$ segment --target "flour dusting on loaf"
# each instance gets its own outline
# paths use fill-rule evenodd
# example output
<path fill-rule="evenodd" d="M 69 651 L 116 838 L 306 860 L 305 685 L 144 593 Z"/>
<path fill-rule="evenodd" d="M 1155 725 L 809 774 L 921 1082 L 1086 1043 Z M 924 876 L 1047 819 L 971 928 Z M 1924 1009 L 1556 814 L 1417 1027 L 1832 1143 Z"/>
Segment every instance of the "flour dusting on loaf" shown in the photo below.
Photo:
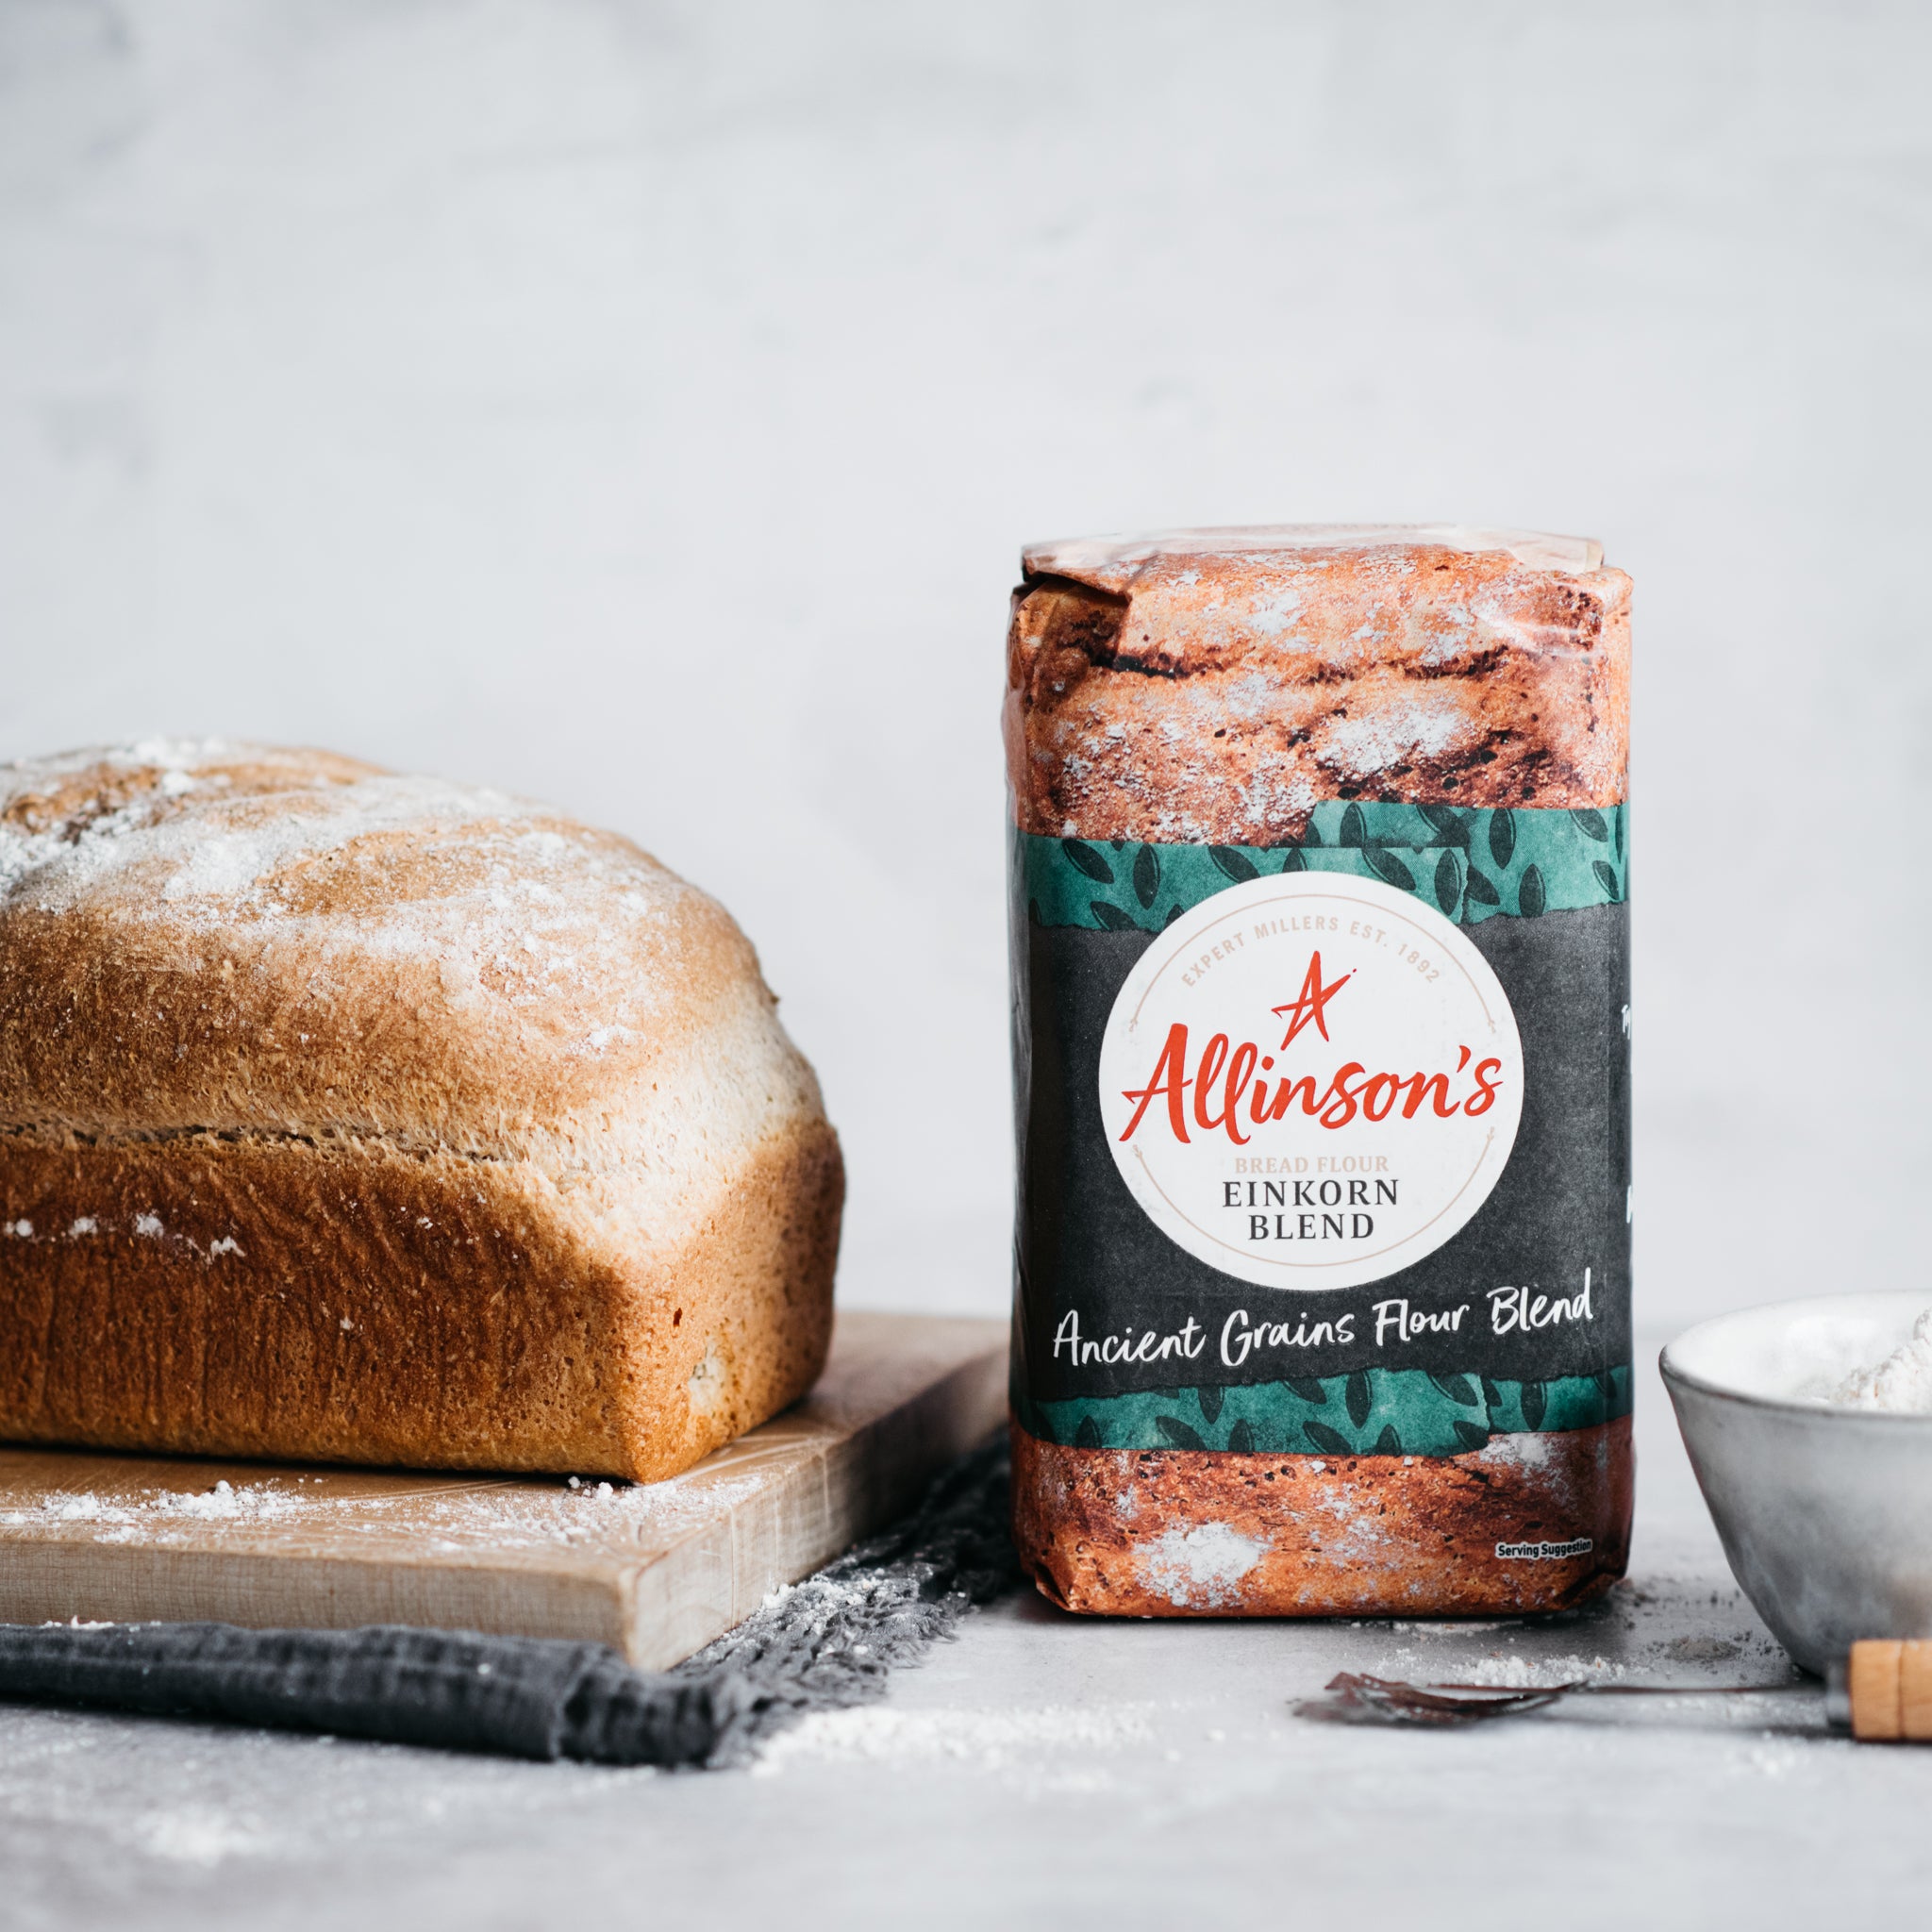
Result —
<path fill-rule="evenodd" d="M 813 1074 L 785 1035 L 749 944 L 723 908 L 626 841 L 505 793 L 389 773 L 329 754 L 211 741 L 156 741 L 0 766 L 0 1216 L 13 1231 L 0 1281 L 0 1323 L 49 1321 L 48 1341 L 0 1368 L 0 1429 L 16 1436 L 182 1448 L 663 1474 L 800 1393 L 823 1360 L 841 1179 Z M 241 1421 L 167 1386 L 156 1355 L 185 1347 L 196 1359 L 245 1352 L 258 1386 L 232 1388 Z M 166 1330 L 222 1283 L 272 1298 L 301 1341 L 264 1340 L 262 1307 L 192 1339 Z M 108 1329 L 108 1356 L 63 1380 L 58 1341 L 83 1302 Z M 437 1365 L 406 1358 L 428 1341 L 463 1341 L 462 1293 L 479 1295 L 467 1360 L 427 1401 Z M 315 1335 L 339 1355 L 393 1342 L 398 1359 L 322 1364 Z M 502 1412 L 458 1416 L 449 1391 L 466 1379 Z M 410 1330 L 409 1299 L 440 1324 Z"/>

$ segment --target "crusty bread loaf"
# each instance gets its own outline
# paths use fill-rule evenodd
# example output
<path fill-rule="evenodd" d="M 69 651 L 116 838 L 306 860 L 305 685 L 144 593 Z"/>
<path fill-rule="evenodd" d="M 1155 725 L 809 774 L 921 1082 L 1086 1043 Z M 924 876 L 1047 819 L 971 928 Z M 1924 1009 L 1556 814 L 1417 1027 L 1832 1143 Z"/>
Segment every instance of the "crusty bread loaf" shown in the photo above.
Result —
<path fill-rule="evenodd" d="M 811 1071 L 783 1033 L 751 946 L 722 908 L 627 842 L 525 802 L 313 753 L 219 744 L 152 743 L 0 766 L 0 1438 L 149 1449 L 664 1477 L 767 1417 L 809 1388 L 824 1360 L 842 1191 L 841 1158 Z"/>

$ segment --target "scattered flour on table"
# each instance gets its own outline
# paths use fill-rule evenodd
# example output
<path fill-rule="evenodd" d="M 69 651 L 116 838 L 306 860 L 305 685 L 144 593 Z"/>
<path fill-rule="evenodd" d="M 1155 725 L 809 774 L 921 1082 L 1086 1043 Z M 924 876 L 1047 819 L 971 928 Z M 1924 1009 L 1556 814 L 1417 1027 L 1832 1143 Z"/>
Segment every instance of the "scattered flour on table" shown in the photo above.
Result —
<path fill-rule="evenodd" d="M 1878 1362 L 1853 1371 L 1826 1397 L 1833 1405 L 1876 1411 L 1903 1413 L 1932 1413 L 1932 1308 L 1920 1315 L 1909 1339 Z"/>
<path fill-rule="evenodd" d="M 423 1843 L 425 1835 L 450 1829 L 470 1833 L 513 1814 L 525 1825 L 580 1806 L 587 1791 L 660 1776 L 658 1771 L 553 1765 L 287 1732 L 137 1723 L 108 1712 L 8 1704 L 0 1707 L 0 1817 L 22 1843 L 29 1833 L 64 1870 L 108 1863 L 143 1886 L 155 1875 L 187 1878 L 220 1871 L 246 1885 L 248 1869 L 338 1857 L 366 1858 L 381 1847 Z M 273 1911 L 255 1913 L 248 1923 L 278 1924 Z M 133 1909 L 120 1917 L 144 1923 L 155 1915 Z M 129 1868 L 127 1853 L 152 1864 Z"/>
<path fill-rule="evenodd" d="M 1793 1741 L 1766 1733 L 1760 1740 L 1739 1753 L 1735 1762 L 1748 1773 L 1774 1782 L 1787 1780 L 1806 1764 L 1806 1751 Z"/>
<path fill-rule="evenodd" d="M 1133 1708 L 1102 1710 L 1050 1707 L 1031 1710 L 893 1709 L 874 1705 L 811 1713 L 767 1743 L 753 1766 L 753 1775 L 773 1776 L 795 1763 L 872 1762 L 895 1763 L 958 1761 L 987 1772 L 1029 1766 L 1043 1753 L 1113 1751 L 1153 1736 L 1146 1715 Z"/>
<path fill-rule="evenodd" d="M 1382 1670 L 1418 1683 L 1453 1683 L 1508 1689 L 1532 1690 L 1582 1681 L 1613 1682 L 1627 1676 L 1629 1666 L 1602 1657 L 1575 1655 L 1538 1657 L 1509 1655 L 1493 1655 L 1477 1658 L 1445 1657 L 1439 1652 L 1403 1650 Z"/>
<path fill-rule="evenodd" d="M 1496 1687 L 1532 1689 L 1554 1684 L 1582 1680 L 1614 1681 L 1626 1675 L 1627 1667 L 1601 1657 L 1573 1656 L 1534 1659 L 1518 1656 L 1492 1657 L 1455 1665 L 1459 1680 Z"/>
<path fill-rule="evenodd" d="M 277 1849 L 273 1836 L 214 1809 L 184 1809 L 148 1813 L 136 1822 L 132 1835 L 142 1849 L 169 1862 L 210 1869 L 236 1856 L 261 1855 Z"/>

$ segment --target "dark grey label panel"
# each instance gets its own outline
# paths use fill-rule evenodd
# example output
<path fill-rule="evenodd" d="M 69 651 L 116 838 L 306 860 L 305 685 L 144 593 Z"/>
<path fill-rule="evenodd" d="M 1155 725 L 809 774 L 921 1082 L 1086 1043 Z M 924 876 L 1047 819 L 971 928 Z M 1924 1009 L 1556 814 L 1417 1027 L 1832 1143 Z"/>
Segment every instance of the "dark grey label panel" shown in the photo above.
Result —
<path fill-rule="evenodd" d="M 1523 1041 L 1525 1070 L 1524 1112 L 1513 1153 L 1492 1194 L 1467 1226 L 1428 1257 L 1393 1275 L 1357 1290 L 1309 1292 L 1252 1286 L 1189 1256 L 1157 1228 L 1127 1193 L 1105 1140 L 1097 1103 L 1099 1046 L 1117 991 L 1152 939 L 1147 933 L 1037 924 L 1022 913 L 1014 927 L 1016 1100 L 1020 1146 L 1015 1374 L 1039 1401 L 1212 1383 L 1231 1386 L 1385 1367 L 1533 1379 L 1600 1373 L 1630 1359 L 1628 911 L 1619 903 L 1526 917 L 1494 918 L 1466 929 L 1507 990 Z M 1086 1341 L 1132 1336 L 1135 1358 L 1108 1361 L 1067 1346 L 1073 1330 Z M 1240 1338 L 1259 1325 L 1264 1337 L 1242 1347 Z"/>

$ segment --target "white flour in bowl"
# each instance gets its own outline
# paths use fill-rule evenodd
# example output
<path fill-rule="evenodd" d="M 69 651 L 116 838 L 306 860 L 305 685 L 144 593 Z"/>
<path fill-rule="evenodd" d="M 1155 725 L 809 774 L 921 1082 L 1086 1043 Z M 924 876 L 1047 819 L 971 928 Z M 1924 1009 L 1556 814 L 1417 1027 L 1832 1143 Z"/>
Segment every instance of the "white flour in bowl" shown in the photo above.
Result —
<path fill-rule="evenodd" d="M 1932 1413 L 1932 1308 L 1920 1315 L 1909 1339 L 1877 1362 L 1851 1371 L 1827 1397 L 1834 1405 L 1880 1411 L 1908 1413 Z"/>

